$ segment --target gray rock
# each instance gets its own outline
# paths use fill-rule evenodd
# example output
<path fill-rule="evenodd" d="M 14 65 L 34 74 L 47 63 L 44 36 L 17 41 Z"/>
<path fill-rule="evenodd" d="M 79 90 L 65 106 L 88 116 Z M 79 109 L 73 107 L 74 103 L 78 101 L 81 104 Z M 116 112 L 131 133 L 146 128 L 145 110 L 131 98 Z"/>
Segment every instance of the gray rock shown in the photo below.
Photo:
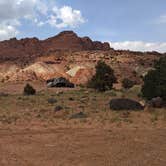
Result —
<path fill-rule="evenodd" d="M 57 103 L 57 100 L 53 98 L 50 98 L 47 100 L 49 104 L 53 104 Z"/>
<path fill-rule="evenodd" d="M 134 100 L 123 98 L 118 98 L 116 99 L 112 99 L 110 102 L 110 109 L 115 110 L 132 110 L 130 111 L 135 110 L 143 110 L 144 108 L 140 103 Z"/>
<path fill-rule="evenodd" d="M 56 106 L 54 109 L 55 112 L 58 112 L 64 109 L 63 108 L 62 106 Z"/>

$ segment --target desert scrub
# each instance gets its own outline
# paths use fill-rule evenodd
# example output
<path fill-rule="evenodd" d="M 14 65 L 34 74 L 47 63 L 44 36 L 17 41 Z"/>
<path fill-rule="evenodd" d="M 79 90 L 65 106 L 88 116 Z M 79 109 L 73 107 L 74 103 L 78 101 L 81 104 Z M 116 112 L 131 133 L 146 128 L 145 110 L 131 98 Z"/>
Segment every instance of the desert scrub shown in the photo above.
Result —
<path fill-rule="evenodd" d="M 104 92 L 106 93 L 104 94 L 111 96 L 112 97 L 116 97 L 117 95 L 116 91 L 113 89 L 109 91 Z"/>
<path fill-rule="evenodd" d="M 158 121 L 159 117 L 159 115 L 157 111 L 153 111 L 155 112 L 152 112 L 151 122 L 155 122 Z"/>
<path fill-rule="evenodd" d="M 143 98 L 144 96 L 147 100 L 151 100 L 151 99 L 156 97 L 160 97 L 164 100 L 166 100 L 166 57 L 163 57 L 159 59 L 160 60 L 156 62 L 154 66 L 154 69 L 149 71 L 147 75 L 144 77 L 143 82 L 144 80 L 144 85 L 142 86 L 142 90 Z"/>
<path fill-rule="evenodd" d="M 20 118 L 19 115 L 15 114 L 11 115 L 1 115 L 0 118 L 0 122 L 4 123 L 5 124 L 9 124 L 16 123 L 16 121 Z"/>
<path fill-rule="evenodd" d="M 113 86 L 114 85 L 112 84 L 117 82 L 117 80 L 114 74 L 114 70 L 104 62 L 103 61 L 99 61 L 96 66 L 96 73 L 88 83 L 88 87 L 102 92 L 107 90 L 111 90 Z"/>
<path fill-rule="evenodd" d="M 120 116 L 117 114 L 118 115 L 114 115 L 110 120 L 111 123 L 114 123 L 122 121 L 121 120 Z"/>
<path fill-rule="evenodd" d="M 125 78 L 122 80 L 122 84 L 123 88 L 128 89 L 132 88 L 134 86 L 135 82 L 127 78 Z"/>
<path fill-rule="evenodd" d="M 29 84 L 26 84 L 26 86 L 24 88 L 23 94 L 26 95 L 35 95 L 36 94 L 36 90 Z"/>

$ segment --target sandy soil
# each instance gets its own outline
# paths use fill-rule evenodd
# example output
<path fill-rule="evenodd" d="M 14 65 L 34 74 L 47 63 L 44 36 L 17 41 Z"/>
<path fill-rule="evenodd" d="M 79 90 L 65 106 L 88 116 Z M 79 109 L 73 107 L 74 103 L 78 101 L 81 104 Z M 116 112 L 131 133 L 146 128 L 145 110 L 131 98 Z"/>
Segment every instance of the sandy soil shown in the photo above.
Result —
<path fill-rule="evenodd" d="M 30 130 L 0 130 L 0 165 L 3 166 L 70 166 L 141 166 L 166 166 L 166 146 L 165 142 L 166 134 L 166 129 L 141 130 L 115 129 L 80 129 L 64 128 L 62 129 L 52 129 Z"/>

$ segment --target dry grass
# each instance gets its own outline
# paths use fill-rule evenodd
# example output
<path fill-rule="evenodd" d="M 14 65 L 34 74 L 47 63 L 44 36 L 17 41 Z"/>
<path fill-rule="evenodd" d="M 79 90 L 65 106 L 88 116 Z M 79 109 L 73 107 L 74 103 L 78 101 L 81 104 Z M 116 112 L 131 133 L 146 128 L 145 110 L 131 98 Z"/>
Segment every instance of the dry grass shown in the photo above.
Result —
<path fill-rule="evenodd" d="M 14 93 L 7 96 L 0 96 L 0 122 L 9 124 L 14 123 L 14 124 L 21 121 L 25 121 L 29 122 L 33 120 L 37 120 L 51 122 L 56 122 L 61 120 L 66 122 L 71 121 L 78 121 L 82 123 L 92 123 L 94 122 L 104 124 L 122 123 L 127 124 L 145 124 L 156 123 L 160 121 L 165 122 L 166 120 L 166 113 L 165 109 L 154 110 L 152 111 L 131 112 L 125 111 L 121 112 L 117 112 L 111 111 L 109 107 L 109 103 L 110 99 L 115 97 L 119 97 L 123 95 L 127 97 L 129 93 L 132 98 L 142 100 L 138 98 L 137 93 L 130 91 L 131 92 L 121 91 L 116 91 L 114 90 L 109 92 L 103 93 L 96 92 L 85 88 L 79 88 L 71 90 L 63 89 L 46 89 L 38 91 L 35 96 L 25 96 L 20 93 Z M 82 112 L 86 114 L 88 118 L 84 119 L 80 119 L 74 120 L 70 118 L 73 114 L 80 113 L 78 112 Z M 47 100 L 51 98 L 58 100 L 56 103 L 50 104 Z M 56 106 L 61 106 L 64 110 L 57 112 L 54 111 Z M 59 91 L 62 93 L 57 93 Z"/>
<path fill-rule="evenodd" d="M 109 107 L 110 98 L 119 97 L 124 94 L 126 97 L 128 92 L 118 91 L 103 93 L 98 93 L 92 90 L 78 88 L 73 90 L 63 89 L 48 89 L 38 90 L 38 93 L 34 96 L 23 96 L 20 89 L 17 91 L 13 91 L 13 87 L 6 92 L 12 92 L 7 96 L 4 95 L 0 96 L 0 133 L 1 137 L 0 142 L 0 165 L 8 166 L 23 165 L 81 165 L 91 166 L 104 165 L 114 166 L 117 165 L 137 165 L 146 166 L 155 164 L 159 166 L 165 166 L 165 154 L 166 150 L 165 145 L 166 113 L 166 109 L 157 109 L 133 112 L 125 111 L 112 111 Z M 70 118 L 74 115 L 81 112 L 86 118 Z M 64 109 L 56 113 L 54 110 L 55 106 L 60 106 Z M 56 99 L 57 102 L 50 104 L 47 100 L 51 98 Z M 138 98 L 136 94 L 130 92 L 131 97 Z M 0 92 L 5 92 L 0 88 Z"/>

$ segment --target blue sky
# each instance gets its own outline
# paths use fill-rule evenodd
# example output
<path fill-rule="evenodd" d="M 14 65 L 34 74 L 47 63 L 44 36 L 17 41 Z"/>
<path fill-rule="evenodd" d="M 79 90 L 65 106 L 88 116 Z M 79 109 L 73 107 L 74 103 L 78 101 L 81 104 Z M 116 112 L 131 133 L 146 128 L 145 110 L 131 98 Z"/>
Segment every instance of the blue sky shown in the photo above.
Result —
<path fill-rule="evenodd" d="M 111 43 L 111 46 L 117 49 L 126 49 L 146 51 L 150 50 L 154 50 L 162 52 L 166 52 L 166 0 L 90 0 L 20 0 L 0 0 L 0 39 L 3 40 L 16 36 L 17 38 L 28 37 L 36 37 L 43 39 L 53 36 L 63 30 L 73 30 L 81 36 L 90 36 L 94 40 L 107 41 Z M 12 11 L 10 15 L 8 11 Z"/>
<path fill-rule="evenodd" d="M 137 40 L 155 42 L 165 42 L 166 36 L 166 25 L 157 24 L 157 20 L 163 15 L 166 15 L 166 0 L 91 0 L 93 1 L 85 0 L 62 0 L 61 3 L 66 4 L 71 6 L 82 11 L 84 17 L 89 21 L 76 30 L 82 34 L 87 34 L 91 35 L 94 39 L 103 40 L 119 41 L 132 40 Z"/>

